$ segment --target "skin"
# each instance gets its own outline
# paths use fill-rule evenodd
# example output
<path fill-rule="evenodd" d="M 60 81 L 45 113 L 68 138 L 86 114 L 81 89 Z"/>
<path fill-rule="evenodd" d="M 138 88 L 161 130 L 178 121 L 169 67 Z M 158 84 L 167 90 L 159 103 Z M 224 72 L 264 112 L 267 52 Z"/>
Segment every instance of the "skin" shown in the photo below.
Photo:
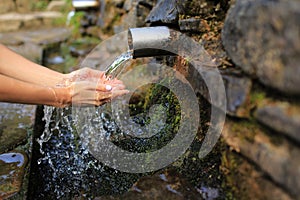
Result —
<path fill-rule="evenodd" d="M 64 74 L 54 71 L 30 61 L 10 50 L 6 47 L 0 44 L 0 101 L 5 102 L 31 104 L 35 104 L 48 105 L 58 107 L 64 107 L 72 105 L 93 105 L 98 106 L 103 104 L 118 96 L 128 93 L 122 81 L 115 79 L 109 80 L 105 77 L 104 72 L 87 68 L 77 70 L 68 74 Z"/>

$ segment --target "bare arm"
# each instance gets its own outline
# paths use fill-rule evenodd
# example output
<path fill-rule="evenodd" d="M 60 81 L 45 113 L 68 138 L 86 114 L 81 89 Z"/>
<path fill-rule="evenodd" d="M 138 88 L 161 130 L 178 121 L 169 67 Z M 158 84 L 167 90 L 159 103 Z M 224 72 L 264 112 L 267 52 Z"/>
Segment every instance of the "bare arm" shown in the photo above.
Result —
<path fill-rule="evenodd" d="M 38 104 L 49 105 L 58 107 L 62 107 L 71 103 L 71 98 L 68 91 L 64 88 L 55 88 L 42 86 L 24 82 L 19 80 L 14 79 L 6 76 L 0 75 L 0 101 L 7 102 L 23 103 L 30 104 Z"/>
<path fill-rule="evenodd" d="M 26 82 L 41 85 L 50 86 L 54 87 L 58 83 L 65 78 L 66 75 L 52 70 L 32 62 L 17 54 L 1 44 L 0 45 L 0 74 L 16 79 Z"/>
<path fill-rule="evenodd" d="M 17 54 L 0 44 L 0 101 L 16 103 L 37 104 L 49 105 L 59 107 L 64 107 L 73 104 L 100 105 L 104 104 L 112 98 L 126 94 L 128 92 L 122 82 L 118 80 L 107 80 L 103 72 L 87 68 L 81 69 L 68 74 L 63 74 L 34 63 Z"/>

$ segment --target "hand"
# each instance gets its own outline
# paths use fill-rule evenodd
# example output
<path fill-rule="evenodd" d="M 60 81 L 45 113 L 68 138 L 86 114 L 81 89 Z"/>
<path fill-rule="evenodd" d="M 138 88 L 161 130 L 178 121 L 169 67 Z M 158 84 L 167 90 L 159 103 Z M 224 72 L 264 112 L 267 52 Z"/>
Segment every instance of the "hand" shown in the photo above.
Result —
<path fill-rule="evenodd" d="M 114 98 L 128 93 L 129 91 L 124 89 L 125 87 L 122 81 L 115 79 L 111 80 L 107 79 L 104 72 L 87 68 L 84 68 L 65 75 L 65 77 L 62 82 L 57 84 L 56 92 L 60 98 L 57 98 L 59 103 L 59 107 L 64 107 L 70 105 L 93 105 L 100 106 Z M 61 87 L 68 91 L 67 92 L 68 95 L 62 94 Z"/>

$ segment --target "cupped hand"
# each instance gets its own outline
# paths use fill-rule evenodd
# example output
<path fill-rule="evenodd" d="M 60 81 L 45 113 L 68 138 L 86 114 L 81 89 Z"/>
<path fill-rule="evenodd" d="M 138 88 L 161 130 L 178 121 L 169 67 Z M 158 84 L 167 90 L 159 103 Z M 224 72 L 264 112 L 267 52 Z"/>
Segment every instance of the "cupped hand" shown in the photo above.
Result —
<path fill-rule="evenodd" d="M 83 68 L 76 71 L 70 73 L 66 75 L 66 78 L 62 82 L 58 84 L 58 87 L 63 87 L 67 89 L 69 96 L 67 102 L 69 103 L 60 103 L 63 104 L 68 104 L 61 107 L 69 105 L 92 105 L 99 106 L 104 104 L 110 101 L 114 98 L 127 94 L 129 91 L 125 89 L 123 82 L 117 79 L 108 79 L 103 71 L 100 71 L 88 68 Z"/>

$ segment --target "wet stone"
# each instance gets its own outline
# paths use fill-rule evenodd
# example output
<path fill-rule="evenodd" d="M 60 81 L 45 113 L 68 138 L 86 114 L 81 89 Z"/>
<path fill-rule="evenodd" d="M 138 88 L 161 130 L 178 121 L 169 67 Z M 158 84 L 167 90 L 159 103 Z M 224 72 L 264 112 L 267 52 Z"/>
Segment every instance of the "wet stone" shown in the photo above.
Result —
<path fill-rule="evenodd" d="M 300 127 L 300 107 L 293 105 L 290 104 L 286 102 L 278 102 L 274 103 L 271 103 L 267 105 L 265 105 L 257 109 L 256 113 L 256 117 L 259 121 L 272 129 L 287 135 L 288 136 L 293 139 L 300 143 L 300 137 L 299 133 Z"/>
<path fill-rule="evenodd" d="M 182 178 L 180 174 L 175 171 L 171 170 L 166 170 L 163 172 L 159 172 L 153 175 L 146 176 L 137 181 L 131 189 L 126 193 L 120 196 L 109 196 L 97 197 L 96 200 L 117 199 L 122 199 L 126 200 L 135 199 L 143 199 L 147 200 L 158 199 L 174 200 L 195 199 L 213 199 L 218 197 L 219 192 L 215 189 L 202 187 L 203 188 L 196 188 L 192 186 L 183 178 Z M 206 196 L 208 198 L 202 198 Z"/>
<path fill-rule="evenodd" d="M 10 150 L 27 139 L 27 128 L 31 126 L 32 124 L 32 119 L 34 114 L 34 110 L 35 106 L 27 105 L 13 104 L 1 103 L 0 106 L 1 113 L 0 120 L 0 153 Z"/>
<path fill-rule="evenodd" d="M 5 199 L 10 197 L 17 193 L 21 188 L 23 180 L 24 172 L 26 166 L 28 161 L 27 155 L 23 152 L 7 152 L 9 153 L 0 154 L 0 199 Z"/>
<path fill-rule="evenodd" d="M 157 5 L 152 9 L 150 13 L 146 19 L 146 23 L 147 22 L 153 23 L 160 22 L 168 24 L 177 24 L 178 17 L 178 13 L 176 7 L 176 2 L 172 0 L 161 0 L 163 1 L 159 1 Z"/>
<path fill-rule="evenodd" d="M 0 128 L 0 153 L 2 153 L 12 148 L 25 141 L 27 137 L 27 133 L 26 129 L 17 127 L 15 123 L 20 123 L 20 122 L 17 118 L 13 120 L 5 120 L 1 123 Z"/>
<path fill-rule="evenodd" d="M 299 22 L 300 14 L 300 2 L 296 0 L 284 1 L 258 0 L 256 1 L 236 1 L 236 3 L 230 10 L 226 18 L 222 32 L 222 40 L 226 51 L 235 64 L 242 68 L 247 73 L 258 77 L 259 80 L 266 85 L 277 89 L 284 93 L 291 94 L 300 94 L 300 69 L 300 39 L 299 34 L 300 26 Z"/>

